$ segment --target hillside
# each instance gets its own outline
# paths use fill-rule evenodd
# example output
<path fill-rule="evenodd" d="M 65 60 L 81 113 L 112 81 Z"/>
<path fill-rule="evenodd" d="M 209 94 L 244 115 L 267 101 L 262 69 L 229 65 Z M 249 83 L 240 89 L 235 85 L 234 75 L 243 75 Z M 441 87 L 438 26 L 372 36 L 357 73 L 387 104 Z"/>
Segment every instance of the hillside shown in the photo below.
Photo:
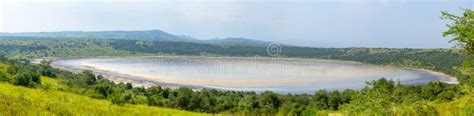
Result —
<path fill-rule="evenodd" d="M 258 40 L 249 39 L 245 38 L 226 38 L 222 39 L 215 39 L 205 40 L 201 43 L 207 43 L 217 45 L 240 46 L 266 46 L 270 44 L 271 42 L 262 41 Z"/>
<path fill-rule="evenodd" d="M 50 39 L 54 38 L 58 39 L 73 38 L 111 39 L 139 40 L 147 40 L 162 41 L 185 42 L 206 44 L 223 45 L 237 45 L 242 46 L 240 45 L 255 46 L 267 46 L 270 42 L 244 38 L 232 38 L 216 39 L 202 40 L 194 38 L 190 36 L 182 35 L 177 35 L 169 33 L 159 30 L 145 30 L 143 31 L 71 31 L 49 32 L 34 32 L 12 33 L 0 33 L 0 39 L 16 38 L 39 39 Z"/>
<path fill-rule="evenodd" d="M 108 39 L 139 39 L 152 40 L 173 41 L 196 41 L 196 40 L 190 37 L 179 36 L 175 35 L 159 30 L 147 30 L 145 31 L 72 31 L 50 32 L 35 32 L 13 33 L 0 33 L 0 36 L 15 37 L 26 37 L 47 38 L 87 38 Z"/>
<path fill-rule="evenodd" d="M 40 89 L 33 89 L 20 86 L 16 86 L 6 83 L 0 83 L 0 106 L 0 115 L 187 115 L 191 116 L 198 115 L 205 115 L 207 114 L 196 113 L 165 108 L 160 108 L 141 105 L 122 105 L 124 106 L 115 105 L 105 100 L 94 99 L 87 97 L 59 91 L 51 89 L 46 90 Z"/>
<path fill-rule="evenodd" d="M 94 99 L 87 96 L 75 94 L 67 91 L 66 85 L 61 84 L 59 80 L 51 78 L 45 76 L 41 76 L 41 84 L 36 88 L 29 88 L 22 86 L 18 86 L 11 84 L 16 82 L 15 75 L 11 75 L 9 69 L 11 66 L 0 62 L 0 115 L 74 115 L 193 115 L 207 115 L 204 114 L 165 108 L 152 107 L 143 105 L 129 105 L 131 104 L 118 105 L 114 104 L 109 101 L 105 100 Z"/>

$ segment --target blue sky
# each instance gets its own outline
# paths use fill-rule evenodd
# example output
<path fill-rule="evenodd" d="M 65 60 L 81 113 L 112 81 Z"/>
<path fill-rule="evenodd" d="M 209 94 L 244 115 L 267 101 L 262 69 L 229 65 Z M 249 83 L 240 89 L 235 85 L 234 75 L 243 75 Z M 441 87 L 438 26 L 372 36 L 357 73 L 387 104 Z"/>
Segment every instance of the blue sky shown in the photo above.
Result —
<path fill-rule="evenodd" d="M 157 29 L 179 35 L 186 35 L 201 39 L 236 37 L 241 37 L 269 41 L 274 41 L 288 44 L 318 47 L 375 47 L 414 48 L 450 48 L 452 44 L 447 43 L 449 39 L 441 36 L 442 31 L 446 30 L 445 22 L 440 19 L 440 12 L 444 10 L 457 14 L 461 13 L 460 8 L 473 8 L 474 2 L 470 0 L 318 0 L 253 0 L 156 0 L 112 0 L 46 0 L 41 2 L 30 0 L 1 0 L 0 5 L 0 32 L 33 32 L 56 31 L 93 31 L 116 30 L 142 30 Z"/>

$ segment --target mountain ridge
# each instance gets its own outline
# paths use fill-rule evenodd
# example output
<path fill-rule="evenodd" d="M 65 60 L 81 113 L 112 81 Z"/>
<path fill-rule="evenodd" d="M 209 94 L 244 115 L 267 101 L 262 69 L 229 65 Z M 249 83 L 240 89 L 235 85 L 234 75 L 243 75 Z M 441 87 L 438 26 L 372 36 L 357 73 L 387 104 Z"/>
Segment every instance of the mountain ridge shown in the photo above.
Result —
<path fill-rule="evenodd" d="M 186 35 L 177 35 L 156 29 L 152 30 L 130 31 L 117 31 L 119 30 L 111 31 L 67 31 L 45 32 L 24 32 L 12 33 L 0 32 L 0 37 L 30 37 L 53 38 L 87 38 L 110 39 L 121 39 L 144 40 L 169 41 L 183 42 L 200 43 L 219 45 L 245 46 L 265 46 L 273 42 L 271 42 L 253 39 L 244 38 L 240 37 L 239 38 L 233 37 L 221 38 L 217 38 L 205 40 L 197 39 L 193 37 Z"/>

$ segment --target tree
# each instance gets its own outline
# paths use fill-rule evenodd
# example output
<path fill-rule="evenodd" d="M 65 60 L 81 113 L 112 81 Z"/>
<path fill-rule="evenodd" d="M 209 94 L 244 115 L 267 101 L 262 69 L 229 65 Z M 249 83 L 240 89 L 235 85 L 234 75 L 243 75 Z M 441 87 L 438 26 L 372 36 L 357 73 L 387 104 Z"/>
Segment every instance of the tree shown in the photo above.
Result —
<path fill-rule="evenodd" d="M 7 69 L 7 72 L 10 74 L 14 75 L 18 73 L 20 69 L 20 68 L 15 65 L 11 65 L 13 66 L 9 66 Z"/>
<path fill-rule="evenodd" d="M 50 77 L 55 78 L 56 76 L 56 74 L 52 71 L 51 66 L 52 61 L 50 60 L 43 60 L 39 63 L 41 64 L 39 66 L 41 67 L 40 71 L 41 69 L 41 75 Z"/>
<path fill-rule="evenodd" d="M 319 91 L 315 93 L 312 99 L 313 99 L 313 102 L 311 102 L 315 105 L 316 109 L 323 110 L 327 109 L 329 108 L 328 103 L 329 99 L 328 96 L 328 92 L 325 90 L 319 90 Z"/>
<path fill-rule="evenodd" d="M 111 101 L 113 104 L 122 105 L 125 103 L 126 103 L 126 102 L 123 97 L 122 94 L 118 93 L 113 93 L 111 96 Z"/>
<path fill-rule="evenodd" d="M 190 105 L 190 100 L 192 96 L 190 95 L 194 92 L 190 89 L 185 87 L 180 87 L 177 91 L 177 98 L 178 104 L 177 104 L 179 108 L 186 109 L 188 109 L 189 103 Z"/>
<path fill-rule="evenodd" d="M 0 81 L 9 81 L 9 80 L 4 72 L 0 72 Z"/>
<path fill-rule="evenodd" d="M 101 85 L 96 85 L 95 89 L 97 93 L 98 93 L 104 97 L 102 98 L 109 98 L 107 97 L 113 93 L 113 89 L 111 85 L 105 84 L 99 84 Z"/>
<path fill-rule="evenodd" d="M 239 109 L 243 111 L 248 113 L 249 112 L 254 112 L 258 107 L 257 96 L 255 95 L 247 95 L 241 99 L 238 104 Z"/>
<path fill-rule="evenodd" d="M 87 85 L 91 85 L 95 83 L 96 83 L 97 79 L 95 75 L 94 75 L 92 71 L 88 70 L 84 70 L 86 71 L 83 71 L 83 75 L 86 77 L 86 83 Z"/>
<path fill-rule="evenodd" d="M 16 77 L 15 84 L 18 85 L 29 87 L 35 87 L 40 84 L 41 84 L 41 79 L 39 74 L 34 72 L 22 72 L 18 73 Z"/>
<path fill-rule="evenodd" d="M 327 97 L 329 97 L 328 102 L 329 109 L 334 110 L 338 110 L 339 105 L 343 104 L 342 103 L 341 96 L 339 91 L 334 91 Z"/>
<path fill-rule="evenodd" d="M 148 105 L 153 106 L 162 106 L 164 105 L 163 100 L 165 99 L 161 96 L 155 95 L 151 95 L 153 96 L 149 96 L 148 95 L 147 100 Z"/>
<path fill-rule="evenodd" d="M 126 83 L 126 89 L 132 89 L 133 87 L 132 83 Z"/>
<path fill-rule="evenodd" d="M 448 30 L 443 33 L 443 36 L 451 36 L 455 37 L 451 39 L 450 42 L 456 42 L 456 44 L 464 48 L 470 55 L 474 54 L 474 11 L 468 9 L 464 9 L 464 12 L 462 16 L 458 16 L 451 14 L 447 12 L 446 11 L 442 12 L 442 16 L 441 18 L 446 20 L 447 19 L 454 22 L 450 23 L 452 24 L 447 24 Z"/>
<path fill-rule="evenodd" d="M 49 69 L 51 66 L 52 61 L 50 60 L 43 60 L 39 62 L 41 63 L 40 64 L 41 68 L 45 69 Z"/>
<path fill-rule="evenodd" d="M 270 91 L 266 91 L 261 94 L 258 103 L 259 101 L 259 105 L 261 109 L 262 107 L 262 111 L 267 113 L 274 112 L 278 110 L 281 104 L 281 102 L 278 97 L 278 95 Z"/>
<path fill-rule="evenodd" d="M 452 23 L 451 24 L 447 24 L 448 30 L 443 33 L 443 36 L 450 36 L 454 37 L 449 41 L 452 42 L 456 42 L 456 45 L 464 48 L 468 55 L 465 59 L 463 65 L 461 69 L 464 74 L 470 75 L 474 74 L 474 11 L 468 9 L 464 9 L 464 12 L 462 16 L 457 16 L 444 11 L 441 18 L 447 20 L 445 19 L 452 21 Z"/>
<path fill-rule="evenodd" d="M 3 62 L 7 61 L 8 59 L 6 55 L 6 52 L 0 52 L 0 61 Z"/>

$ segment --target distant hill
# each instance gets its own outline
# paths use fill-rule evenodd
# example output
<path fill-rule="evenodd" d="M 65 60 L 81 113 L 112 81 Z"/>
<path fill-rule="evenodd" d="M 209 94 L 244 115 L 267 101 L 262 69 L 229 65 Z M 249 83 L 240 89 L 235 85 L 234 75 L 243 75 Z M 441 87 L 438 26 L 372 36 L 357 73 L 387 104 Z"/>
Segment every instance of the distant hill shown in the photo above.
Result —
<path fill-rule="evenodd" d="M 256 40 L 244 38 L 225 38 L 223 39 L 215 39 L 205 40 L 204 42 L 206 43 L 218 45 L 223 45 L 240 46 L 244 45 L 247 46 L 265 46 L 271 43 L 271 42 Z"/>
<path fill-rule="evenodd" d="M 187 41 L 191 42 L 194 41 L 198 41 L 195 39 L 190 37 L 184 36 L 179 36 L 158 30 L 149 30 L 145 31 L 72 31 L 50 32 L 35 32 L 13 33 L 0 33 L 0 36 L 4 36 L 25 37 L 35 37 L 56 38 L 60 38 L 64 37 L 71 38 L 90 38 L 111 39 L 149 39 L 153 40 L 174 41 Z"/>
<path fill-rule="evenodd" d="M 72 31 L 50 32 L 34 32 L 12 33 L 0 33 L 0 37 L 32 37 L 37 38 L 35 37 L 42 38 L 87 38 L 110 39 L 119 39 L 146 40 L 169 41 L 187 42 L 198 43 L 202 43 L 220 45 L 227 45 L 250 46 L 267 46 L 270 42 L 263 41 L 243 38 L 230 38 L 218 39 L 202 40 L 196 39 L 192 37 L 184 35 L 176 35 L 172 34 L 159 30 L 147 30 L 145 31 Z"/>

